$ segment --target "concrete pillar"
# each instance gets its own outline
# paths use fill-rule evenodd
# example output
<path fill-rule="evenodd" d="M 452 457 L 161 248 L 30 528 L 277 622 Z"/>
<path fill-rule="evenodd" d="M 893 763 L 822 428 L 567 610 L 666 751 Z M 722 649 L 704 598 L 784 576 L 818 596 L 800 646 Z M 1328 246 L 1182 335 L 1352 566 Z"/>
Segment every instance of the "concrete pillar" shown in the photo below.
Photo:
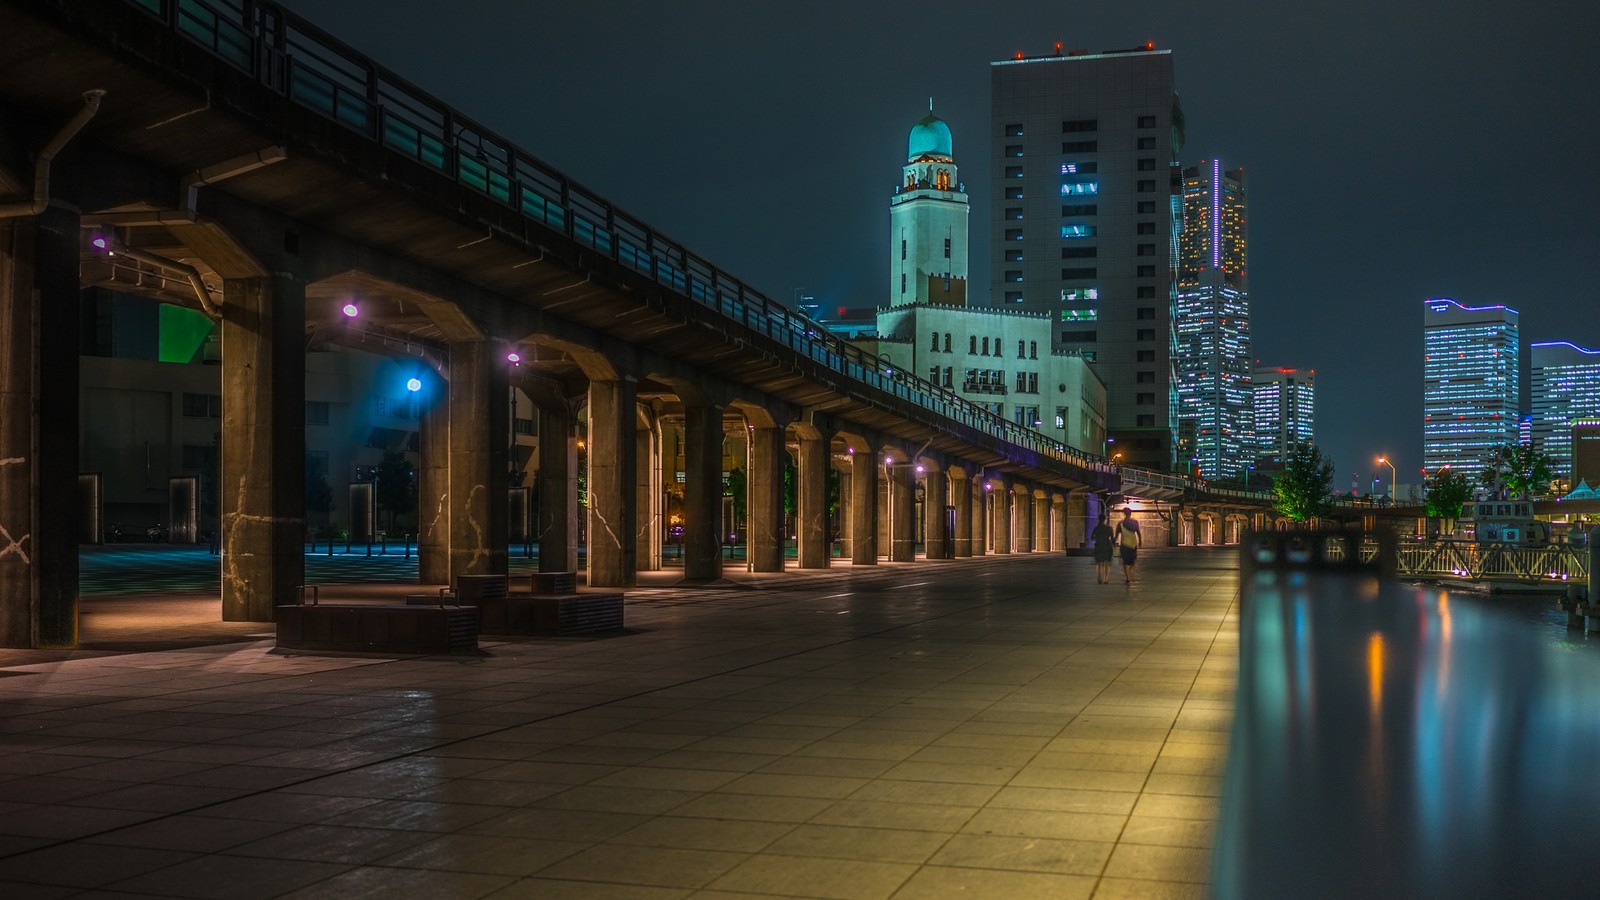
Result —
<path fill-rule="evenodd" d="M 1064 553 L 1067 548 L 1067 497 L 1060 494 L 1052 494 L 1050 506 L 1051 532 L 1049 548 L 1053 553 Z"/>
<path fill-rule="evenodd" d="M 1098 523 L 1099 503 L 1091 504 L 1089 493 L 1076 491 L 1066 495 L 1064 510 L 1064 549 L 1075 549 L 1087 546 L 1088 535 L 1092 523 Z"/>
<path fill-rule="evenodd" d="M 1168 541 L 1168 546 L 1180 546 L 1182 539 L 1181 531 L 1182 525 L 1182 519 L 1180 510 L 1174 508 L 1170 514 L 1170 520 L 1168 532 L 1169 536 Z"/>
<path fill-rule="evenodd" d="M 1034 496 L 1033 501 L 1033 524 L 1034 528 L 1033 549 L 1037 552 L 1048 552 L 1051 548 L 1051 535 L 1052 531 L 1051 508 L 1048 496 L 1041 493 Z"/>
<path fill-rule="evenodd" d="M 752 570 L 758 572 L 780 572 L 784 570 L 783 477 L 787 456 L 784 428 L 761 426 L 749 431 L 748 474 L 747 480 L 748 552 Z"/>
<path fill-rule="evenodd" d="M 889 560 L 895 562 L 910 562 L 914 560 L 915 518 L 915 495 L 916 479 L 914 465 L 907 463 L 894 463 L 889 465 L 890 535 Z"/>
<path fill-rule="evenodd" d="M 591 381 L 589 385 L 587 479 L 588 518 L 586 531 L 588 547 L 588 584 L 592 587 L 625 587 L 637 584 L 638 488 L 637 383 L 631 378 Z"/>
<path fill-rule="evenodd" d="M 948 485 L 950 502 L 954 507 L 954 531 L 950 555 L 954 558 L 967 558 L 972 556 L 972 491 L 965 471 L 953 468 L 948 475 Z"/>
<path fill-rule="evenodd" d="M 684 433 L 685 469 L 684 529 L 685 579 L 713 580 L 721 577 L 720 539 L 722 495 L 721 463 L 724 437 L 720 406 L 686 406 Z"/>
<path fill-rule="evenodd" d="M 875 454 L 866 448 L 857 448 L 857 452 L 851 458 L 850 497 L 851 548 L 852 564 L 857 565 L 877 565 L 877 528 L 878 460 Z"/>
<path fill-rule="evenodd" d="M 1214 518 L 1214 525 L 1212 533 L 1212 544 L 1219 546 L 1227 544 L 1227 523 L 1226 514 L 1222 512 L 1218 512 Z"/>
<path fill-rule="evenodd" d="M 797 472 L 797 554 L 799 567 L 803 569 L 820 569 L 829 567 L 831 553 L 828 511 L 828 475 L 831 464 L 829 458 L 830 442 L 827 438 L 801 435 L 796 462 Z"/>
<path fill-rule="evenodd" d="M 577 473 L 578 469 L 575 416 L 567 404 L 539 405 L 539 447 L 537 536 L 540 547 L 539 572 L 575 572 L 577 568 Z"/>
<path fill-rule="evenodd" d="M 990 491 L 991 515 L 993 538 L 991 544 L 993 552 L 997 554 L 1008 554 L 1013 551 L 1012 534 L 1011 487 L 1002 479 L 991 479 L 994 488 Z"/>
<path fill-rule="evenodd" d="M 973 556 L 986 556 L 990 529 L 988 528 L 990 499 L 991 492 L 987 486 L 988 482 L 980 471 L 970 479 L 970 515 L 971 533 L 970 548 Z"/>
<path fill-rule="evenodd" d="M 660 428 L 652 415 L 648 427 L 638 427 L 635 434 L 636 452 L 636 570 L 641 571 L 657 571 L 661 570 L 664 539 L 664 495 Z"/>
<path fill-rule="evenodd" d="M 420 463 L 418 470 L 418 527 L 417 546 L 420 584 L 446 584 L 450 581 L 449 558 L 449 424 L 448 385 L 443 379 L 430 372 L 424 375 L 423 406 L 419 423 Z"/>
<path fill-rule="evenodd" d="M 79 564 L 76 497 L 79 453 L 79 220 L 76 213 L 53 207 L 32 218 L 0 219 L 0 399 L 0 648 L 69 648 L 77 645 Z M 295 455 L 303 462 L 303 447 Z"/>
<path fill-rule="evenodd" d="M 281 272 L 267 278 L 225 279 L 222 330 L 223 359 L 222 378 L 223 415 L 218 496 L 222 536 L 221 601 L 224 621 L 272 622 L 274 606 L 292 603 L 304 576 L 304 349 L 305 284 L 297 277 Z"/>
<path fill-rule="evenodd" d="M 1032 522 L 1033 505 L 1031 488 L 1020 485 L 1014 491 L 1011 498 L 1013 509 L 1013 546 L 1016 553 L 1029 553 L 1033 550 L 1034 533 Z"/>
<path fill-rule="evenodd" d="M 507 364 L 497 343 L 489 341 L 462 341 L 450 343 L 450 564 L 451 584 L 460 575 L 506 574 L 507 568 L 508 519 L 507 500 L 510 428 L 509 417 L 509 385 Z"/>
<path fill-rule="evenodd" d="M 949 532 L 950 526 L 947 510 L 947 490 L 949 481 L 944 471 L 930 470 L 924 474 L 924 504 L 925 558 L 930 559 L 953 559 L 953 541 Z"/>

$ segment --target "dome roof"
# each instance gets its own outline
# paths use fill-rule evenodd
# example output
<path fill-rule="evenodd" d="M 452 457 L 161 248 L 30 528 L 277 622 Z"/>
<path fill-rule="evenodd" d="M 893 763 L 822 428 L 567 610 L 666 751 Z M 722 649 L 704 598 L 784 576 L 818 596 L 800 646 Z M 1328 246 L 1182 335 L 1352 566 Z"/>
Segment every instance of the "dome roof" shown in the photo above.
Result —
<path fill-rule="evenodd" d="M 930 113 L 915 124 L 910 132 L 908 140 L 908 161 L 913 161 L 925 155 L 953 158 L 952 137 L 950 129 L 944 121 Z"/>

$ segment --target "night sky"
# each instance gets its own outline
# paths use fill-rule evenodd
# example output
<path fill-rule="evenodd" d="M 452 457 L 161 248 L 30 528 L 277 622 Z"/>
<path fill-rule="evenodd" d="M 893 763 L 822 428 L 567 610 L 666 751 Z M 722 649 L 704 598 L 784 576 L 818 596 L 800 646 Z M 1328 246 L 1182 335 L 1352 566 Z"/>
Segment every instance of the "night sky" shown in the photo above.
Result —
<path fill-rule="evenodd" d="M 1524 337 L 1600 348 L 1600 297 L 1594 260 L 1600 255 L 1600 5 L 1573 0 L 1421 2 L 1240 3 L 1227 6 L 1159 0 L 1117 4 L 1010 2 L 839 3 L 627 2 L 555 3 L 294 0 L 287 5 L 772 297 L 789 302 L 800 289 L 829 306 L 876 306 L 885 300 L 889 199 L 904 159 L 906 133 L 934 97 L 935 111 L 953 127 L 956 159 L 972 200 L 971 276 L 975 294 L 988 293 L 990 61 L 1065 45 L 1100 50 L 1151 42 L 1174 53 L 1177 84 L 1188 124 L 1185 163 L 1216 155 L 1248 171 L 1254 355 L 1264 363 L 1317 370 L 1317 439 L 1338 464 L 1334 488 L 1348 491 L 1353 471 L 1368 489 L 1381 452 L 1398 462 L 1401 482 L 1416 481 L 1421 461 L 1421 301 L 1445 295 L 1471 305 L 1504 303 L 1520 310 Z"/>

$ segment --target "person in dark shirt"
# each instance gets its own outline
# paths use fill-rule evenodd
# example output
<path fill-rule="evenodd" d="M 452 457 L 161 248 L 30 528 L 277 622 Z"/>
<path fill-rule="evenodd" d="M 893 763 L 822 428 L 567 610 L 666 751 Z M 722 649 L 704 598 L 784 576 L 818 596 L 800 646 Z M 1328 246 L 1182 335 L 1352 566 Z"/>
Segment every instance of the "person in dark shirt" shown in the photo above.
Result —
<path fill-rule="evenodd" d="M 1114 535 L 1109 523 L 1107 513 L 1101 512 L 1097 526 L 1092 531 L 1093 552 L 1097 574 L 1097 583 L 1110 583 L 1110 568 L 1114 553 Z"/>
<path fill-rule="evenodd" d="M 1142 541 L 1138 523 L 1133 518 L 1131 508 L 1125 507 L 1123 511 L 1124 517 L 1117 526 L 1117 538 L 1124 569 L 1125 581 L 1131 584 L 1137 553 Z"/>

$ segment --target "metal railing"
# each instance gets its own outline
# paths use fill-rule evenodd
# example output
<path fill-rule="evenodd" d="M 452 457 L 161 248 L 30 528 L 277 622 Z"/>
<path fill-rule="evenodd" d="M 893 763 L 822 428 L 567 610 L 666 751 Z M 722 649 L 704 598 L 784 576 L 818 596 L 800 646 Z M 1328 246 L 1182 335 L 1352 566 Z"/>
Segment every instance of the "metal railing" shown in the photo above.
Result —
<path fill-rule="evenodd" d="M 1457 578 L 1474 582 L 1497 581 L 1536 584 L 1582 583 L 1589 578 L 1591 556 L 1589 550 L 1568 544 L 1552 544 L 1540 547 L 1528 547 L 1449 540 L 1439 540 L 1422 543 L 1402 543 L 1397 548 L 1397 574 L 1402 577 L 1421 578 Z M 1370 542 L 1361 546 L 1363 561 L 1371 561 L 1378 547 Z"/>
<path fill-rule="evenodd" d="M 1116 470 L 1108 461 L 1013 423 L 937 385 L 929 383 L 843 341 L 815 321 L 773 301 L 511 143 L 270 0 L 122 0 L 165 22 L 168 27 L 302 108 L 309 109 L 581 244 L 729 319 L 774 340 L 806 358 L 934 414 L 1061 462 L 1109 475 Z"/>

